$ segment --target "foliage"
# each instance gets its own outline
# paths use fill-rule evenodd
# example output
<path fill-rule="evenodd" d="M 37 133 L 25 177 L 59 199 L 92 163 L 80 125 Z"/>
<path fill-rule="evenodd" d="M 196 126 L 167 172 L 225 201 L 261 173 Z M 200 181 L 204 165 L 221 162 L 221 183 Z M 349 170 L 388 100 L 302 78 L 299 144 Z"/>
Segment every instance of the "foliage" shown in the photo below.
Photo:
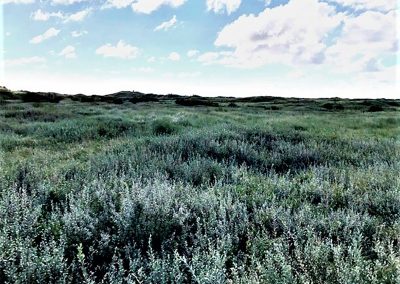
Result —
<path fill-rule="evenodd" d="M 399 141 L 400 129 L 396 101 L 367 101 L 363 103 L 334 99 L 328 101 L 284 99 L 267 97 L 245 101 L 238 99 L 233 102 L 219 98 L 206 100 L 219 104 L 218 108 L 206 106 L 195 108 L 175 104 L 176 97 L 138 104 L 125 103 L 130 94 L 122 92 L 113 95 L 110 101 L 94 97 L 88 102 L 78 97 L 73 100 L 65 99 L 56 104 L 37 100 L 25 102 L 6 99 L 0 108 L 0 283 L 400 283 L 400 147 Z M 324 102 L 345 107 L 339 113 L 323 106 Z M 373 105 L 384 105 L 383 111 L 367 112 Z M 122 104 L 111 103 L 116 98 L 122 100 Z"/>

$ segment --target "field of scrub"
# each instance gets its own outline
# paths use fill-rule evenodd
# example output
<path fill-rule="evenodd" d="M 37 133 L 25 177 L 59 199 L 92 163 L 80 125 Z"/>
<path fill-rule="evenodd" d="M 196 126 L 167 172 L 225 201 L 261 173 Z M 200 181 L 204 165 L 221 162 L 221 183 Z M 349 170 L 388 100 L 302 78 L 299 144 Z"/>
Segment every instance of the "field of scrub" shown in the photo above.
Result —
<path fill-rule="evenodd" d="M 214 106 L 181 106 L 172 100 L 132 103 L 81 102 L 64 99 L 59 102 L 25 102 L 18 100 L 3 100 L 0 105 L 0 283 L 287 283 L 400 283 L 400 131 L 399 102 L 375 109 L 362 104 L 355 108 L 352 101 L 284 101 L 220 103 Z"/>

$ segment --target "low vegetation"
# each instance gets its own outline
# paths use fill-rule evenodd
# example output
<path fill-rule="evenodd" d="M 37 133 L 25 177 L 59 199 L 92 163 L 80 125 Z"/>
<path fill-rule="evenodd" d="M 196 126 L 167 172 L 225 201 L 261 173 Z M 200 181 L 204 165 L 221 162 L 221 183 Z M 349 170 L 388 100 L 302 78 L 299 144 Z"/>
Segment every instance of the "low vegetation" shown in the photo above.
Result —
<path fill-rule="evenodd" d="M 0 283 L 400 283 L 400 135 L 399 100 L 287 99 L 268 97 L 242 99 L 186 97 L 149 95 L 133 92 L 123 92 L 103 97 L 68 96 L 43 93 L 15 93 L 2 88 L 0 95 Z"/>

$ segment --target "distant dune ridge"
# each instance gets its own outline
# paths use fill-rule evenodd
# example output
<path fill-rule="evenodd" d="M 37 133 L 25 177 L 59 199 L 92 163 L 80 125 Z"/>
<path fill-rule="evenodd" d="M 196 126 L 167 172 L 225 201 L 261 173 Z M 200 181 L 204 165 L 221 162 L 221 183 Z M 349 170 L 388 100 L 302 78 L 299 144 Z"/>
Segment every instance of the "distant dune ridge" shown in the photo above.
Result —
<path fill-rule="evenodd" d="M 68 99 L 81 102 L 97 102 L 114 104 L 133 103 L 133 104 L 140 103 L 161 102 L 174 100 L 176 104 L 184 106 L 203 106 L 218 107 L 222 104 L 227 104 L 231 107 L 235 107 L 237 103 L 267 103 L 300 105 L 307 106 L 314 110 L 315 106 L 321 110 L 332 111 L 341 111 L 355 109 L 363 109 L 367 111 L 381 111 L 395 107 L 400 105 L 400 100 L 392 99 L 354 99 L 332 98 L 311 99 L 305 98 L 287 98 L 271 96 L 243 97 L 203 97 L 195 95 L 189 96 L 185 96 L 174 94 L 169 94 L 163 95 L 151 93 L 144 93 L 137 91 L 122 91 L 102 96 L 96 95 L 87 95 L 81 94 L 69 95 L 50 92 L 13 91 L 4 86 L 0 86 L 0 102 L 4 103 L 8 100 L 21 100 L 25 102 L 42 102 L 57 103 L 63 100 Z M 270 110 L 279 110 L 278 106 L 270 106 Z"/>

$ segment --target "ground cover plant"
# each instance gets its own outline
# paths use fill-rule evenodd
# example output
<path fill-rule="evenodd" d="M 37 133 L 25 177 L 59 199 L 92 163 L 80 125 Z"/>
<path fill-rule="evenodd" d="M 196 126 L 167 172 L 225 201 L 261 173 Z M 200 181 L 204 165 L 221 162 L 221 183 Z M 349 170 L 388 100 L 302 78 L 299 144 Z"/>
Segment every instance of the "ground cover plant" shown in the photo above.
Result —
<path fill-rule="evenodd" d="M 0 101 L 0 283 L 400 283 L 400 165 L 399 118 L 400 100 L 286 99 L 270 97 L 239 99 L 145 95 L 137 92 L 123 92 L 104 97 L 66 96 L 55 94 L 15 93 L 2 89 Z"/>

